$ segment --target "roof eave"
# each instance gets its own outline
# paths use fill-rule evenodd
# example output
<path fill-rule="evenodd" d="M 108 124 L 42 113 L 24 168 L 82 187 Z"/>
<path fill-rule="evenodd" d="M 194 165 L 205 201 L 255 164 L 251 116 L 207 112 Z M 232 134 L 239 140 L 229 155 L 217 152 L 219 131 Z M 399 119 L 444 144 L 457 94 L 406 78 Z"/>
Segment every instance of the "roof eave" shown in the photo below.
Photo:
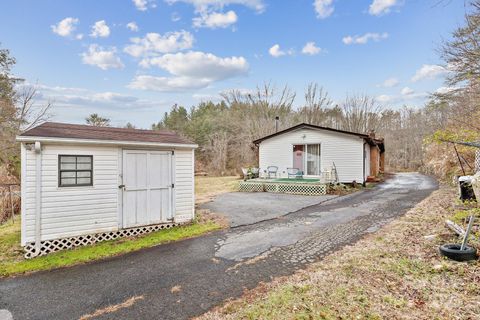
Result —
<path fill-rule="evenodd" d="M 315 130 L 322 130 L 340 133 L 348 135 L 351 135 L 366 139 L 370 137 L 369 136 L 365 134 L 358 133 L 341 130 L 336 129 L 332 128 L 318 126 L 305 123 L 302 123 L 283 130 L 252 141 L 255 146 L 259 144 L 263 141 L 288 132 L 293 131 L 298 129 L 307 128 Z"/>
<path fill-rule="evenodd" d="M 154 147 L 177 148 L 187 148 L 194 149 L 199 148 L 197 144 L 168 143 L 137 141 L 108 140 L 96 139 L 89 139 L 67 138 L 53 137 L 31 136 L 26 136 L 20 135 L 16 137 L 16 141 L 21 142 L 35 142 L 37 141 L 45 143 L 54 143 L 77 144 L 86 144 L 84 145 L 92 144 L 97 145 L 120 146 L 135 146 Z"/>

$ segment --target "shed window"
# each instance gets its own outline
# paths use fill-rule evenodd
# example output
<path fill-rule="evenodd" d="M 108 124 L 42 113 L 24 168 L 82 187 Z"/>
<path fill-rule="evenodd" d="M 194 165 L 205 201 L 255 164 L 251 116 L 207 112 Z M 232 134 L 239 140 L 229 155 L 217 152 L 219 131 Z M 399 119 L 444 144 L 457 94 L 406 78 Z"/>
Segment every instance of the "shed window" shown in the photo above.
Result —
<path fill-rule="evenodd" d="M 93 156 L 89 155 L 59 155 L 59 187 L 82 186 L 93 186 Z"/>

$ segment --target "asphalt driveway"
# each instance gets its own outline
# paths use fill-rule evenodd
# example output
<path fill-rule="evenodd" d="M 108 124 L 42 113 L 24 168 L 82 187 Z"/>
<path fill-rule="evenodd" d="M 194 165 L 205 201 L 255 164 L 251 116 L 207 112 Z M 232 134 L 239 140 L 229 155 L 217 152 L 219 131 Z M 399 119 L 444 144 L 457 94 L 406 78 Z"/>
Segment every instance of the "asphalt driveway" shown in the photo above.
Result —
<path fill-rule="evenodd" d="M 257 223 L 261 221 L 277 218 L 289 213 L 295 212 L 306 207 L 318 204 L 337 197 L 334 195 L 310 196 L 260 192 L 232 192 L 219 195 L 212 201 L 201 205 L 200 208 L 209 210 L 216 213 L 223 214 L 229 220 L 230 226 L 235 227 Z"/>
<path fill-rule="evenodd" d="M 0 309 L 8 309 L 16 319 L 78 319 L 84 315 L 94 315 L 93 319 L 186 319 L 204 312 L 228 298 L 240 296 L 246 288 L 253 288 L 263 281 L 269 281 L 272 277 L 290 274 L 309 263 L 320 259 L 331 251 L 355 241 L 367 233 L 372 232 L 405 212 L 430 194 L 438 186 L 431 178 L 418 174 L 399 174 L 384 184 L 376 188 L 308 207 L 289 215 L 255 224 L 217 232 L 201 237 L 159 246 L 103 261 L 59 270 L 0 280 Z M 105 308 L 114 304 L 119 308 Z"/>

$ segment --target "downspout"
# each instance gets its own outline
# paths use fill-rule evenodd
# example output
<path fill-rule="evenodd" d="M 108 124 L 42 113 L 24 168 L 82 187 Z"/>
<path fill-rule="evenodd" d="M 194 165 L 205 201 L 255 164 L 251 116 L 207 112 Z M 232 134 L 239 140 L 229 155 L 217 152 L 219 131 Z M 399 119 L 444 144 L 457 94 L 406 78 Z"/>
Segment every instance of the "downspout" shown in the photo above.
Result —
<path fill-rule="evenodd" d="M 363 148 L 363 180 L 362 184 L 365 188 L 366 184 L 365 170 L 366 166 L 366 156 L 365 145 L 367 144 L 364 139 Z"/>
<path fill-rule="evenodd" d="M 35 141 L 34 149 L 36 156 L 36 173 L 35 184 L 36 182 L 35 189 L 36 193 L 35 198 L 35 251 L 33 255 L 34 257 L 40 255 L 41 243 L 41 213 L 42 205 L 41 201 L 42 201 L 41 197 L 42 171 L 41 173 L 42 167 L 42 155 L 41 144 L 39 141 Z"/>

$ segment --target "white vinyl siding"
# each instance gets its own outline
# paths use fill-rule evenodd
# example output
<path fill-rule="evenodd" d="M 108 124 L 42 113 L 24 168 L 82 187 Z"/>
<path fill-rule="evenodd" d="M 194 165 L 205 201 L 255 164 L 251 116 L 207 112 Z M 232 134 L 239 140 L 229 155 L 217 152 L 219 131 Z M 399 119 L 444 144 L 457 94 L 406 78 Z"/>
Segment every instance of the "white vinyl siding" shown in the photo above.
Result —
<path fill-rule="evenodd" d="M 42 144 L 41 229 L 41 240 L 49 240 L 86 234 L 115 231 L 122 227 L 122 192 L 118 186 L 122 184 L 122 153 L 125 148 L 118 146 L 80 145 L 72 144 Z M 173 179 L 175 186 L 173 190 L 173 207 L 175 221 L 180 222 L 188 221 L 194 218 L 194 167 L 193 148 L 176 149 L 173 158 Z M 35 241 L 35 229 L 36 155 L 34 150 L 27 150 L 23 142 L 21 147 L 22 155 L 22 245 Z M 58 187 L 58 155 L 93 155 L 93 186 L 80 186 Z M 149 148 L 149 150 L 173 150 L 164 148 Z"/>
<path fill-rule="evenodd" d="M 176 150 L 174 155 L 175 161 L 175 219 L 178 222 L 190 220 L 194 218 L 194 156 L 193 150 Z"/>
<path fill-rule="evenodd" d="M 84 234 L 110 231 L 118 229 L 118 152 L 116 147 L 104 147 L 72 145 L 68 146 L 60 145 L 42 145 L 42 180 L 41 197 L 42 201 L 41 220 L 41 240 L 47 240 Z M 76 155 L 93 155 L 93 186 L 58 187 L 58 156 L 63 154 Z M 25 176 L 22 187 L 23 194 L 25 198 L 23 211 L 24 229 L 22 243 L 34 241 L 35 229 L 35 163 L 36 155 L 34 151 L 25 150 L 25 159 L 21 159 L 25 166 Z"/>
<path fill-rule="evenodd" d="M 284 133 L 261 142 L 259 146 L 259 167 L 262 172 L 269 166 L 279 166 L 278 174 L 282 177 L 287 177 L 287 168 L 293 167 L 293 145 L 312 144 L 320 144 L 321 149 L 320 152 L 321 157 L 320 162 L 322 171 L 330 170 L 335 162 L 339 178 L 341 182 L 349 182 L 356 181 L 360 183 L 364 181 L 363 172 L 364 174 L 363 161 L 364 139 L 357 136 L 325 130 L 301 129 Z"/>

